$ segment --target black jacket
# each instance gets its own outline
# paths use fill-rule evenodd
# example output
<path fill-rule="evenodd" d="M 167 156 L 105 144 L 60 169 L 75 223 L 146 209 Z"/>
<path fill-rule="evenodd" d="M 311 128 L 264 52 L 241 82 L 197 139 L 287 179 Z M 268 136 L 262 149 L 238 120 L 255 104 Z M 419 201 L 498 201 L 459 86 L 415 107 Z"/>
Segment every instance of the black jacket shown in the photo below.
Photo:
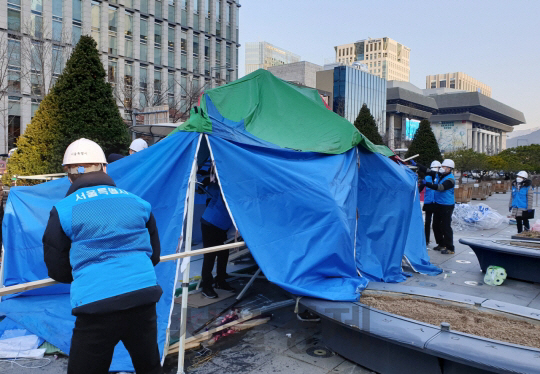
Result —
<path fill-rule="evenodd" d="M 69 283 L 73 281 L 70 257 L 71 240 L 65 233 L 62 228 L 57 210 L 54 206 L 51 211 L 47 226 L 43 238 L 44 258 L 49 277 L 61 283 Z M 81 306 L 72 311 L 73 315 L 84 314 L 98 314 L 121 310 L 157 302 L 161 296 L 162 292 L 160 285 L 139 290 Z M 74 181 L 67 192 L 66 197 L 82 188 L 102 185 L 115 186 L 114 180 L 101 171 L 84 174 Z M 146 226 L 149 232 L 152 250 L 151 260 L 155 267 L 160 262 L 160 243 L 155 219 L 152 212 Z"/>

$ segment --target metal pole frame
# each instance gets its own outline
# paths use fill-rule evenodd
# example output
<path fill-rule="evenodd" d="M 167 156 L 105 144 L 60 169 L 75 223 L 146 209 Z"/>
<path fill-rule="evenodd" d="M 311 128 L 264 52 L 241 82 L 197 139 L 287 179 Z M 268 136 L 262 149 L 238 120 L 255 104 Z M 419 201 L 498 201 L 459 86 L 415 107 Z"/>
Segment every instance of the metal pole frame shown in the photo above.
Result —
<path fill-rule="evenodd" d="M 182 261 L 188 261 L 183 273 L 182 292 L 180 326 L 179 349 L 178 356 L 178 367 L 177 374 L 184 374 L 185 343 L 186 337 L 187 307 L 189 288 L 190 264 L 190 257 Z M 196 180 L 197 155 L 195 157 L 190 177 L 188 191 L 188 202 L 187 219 L 186 232 L 185 253 L 191 252 L 194 208 L 194 200 Z"/>

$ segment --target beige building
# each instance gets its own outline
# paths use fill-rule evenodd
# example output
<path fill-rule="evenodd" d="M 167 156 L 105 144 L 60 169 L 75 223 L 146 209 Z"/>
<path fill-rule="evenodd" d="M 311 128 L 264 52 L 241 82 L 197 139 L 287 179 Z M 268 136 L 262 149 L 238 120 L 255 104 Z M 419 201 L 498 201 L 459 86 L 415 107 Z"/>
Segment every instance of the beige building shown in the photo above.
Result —
<path fill-rule="evenodd" d="M 426 89 L 445 88 L 451 88 L 471 92 L 478 92 L 491 98 L 491 87 L 461 72 L 454 73 L 449 73 L 426 76 Z"/>
<path fill-rule="evenodd" d="M 245 60 L 245 73 L 248 74 L 260 69 L 267 69 L 270 67 L 277 66 L 299 62 L 301 60 L 300 56 L 266 42 L 262 41 L 263 42 L 250 42 L 246 43 Z"/>
<path fill-rule="evenodd" d="M 336 62 L 348 65 L 355 63 L 365 64 L 368 71 L 372 74 L 387 80 L 410 81 L 410 49 L 394 40 L 387 37 L 383 38 L 362 40 L 352 43 L 334 47 L 336 54 Z"/>

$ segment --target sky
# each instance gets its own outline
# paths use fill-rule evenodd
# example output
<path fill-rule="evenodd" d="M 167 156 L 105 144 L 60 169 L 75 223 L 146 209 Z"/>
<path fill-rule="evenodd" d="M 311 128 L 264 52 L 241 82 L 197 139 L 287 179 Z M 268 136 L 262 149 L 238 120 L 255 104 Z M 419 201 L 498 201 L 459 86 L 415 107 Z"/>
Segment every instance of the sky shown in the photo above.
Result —
<path fill-rule="evenodd" d="M 369 38 L 389 37 L 411 49 L 410 70 L 411 83 L 424 89 L 426 75 L 454 72 L 463 72 L 492 87 L 492 98 L 523 112 L 527 123 L 514 128 L 522 130 L 540 126 L 540 0 L 532 0 L 348 0 L 240 0 L 240 32 L 239 75 L 243 77 L 245 69 L 245 42 L 265 41 L 300 55 L 303 60 L 321 65 L 335 61 L 334 46 Z"/>

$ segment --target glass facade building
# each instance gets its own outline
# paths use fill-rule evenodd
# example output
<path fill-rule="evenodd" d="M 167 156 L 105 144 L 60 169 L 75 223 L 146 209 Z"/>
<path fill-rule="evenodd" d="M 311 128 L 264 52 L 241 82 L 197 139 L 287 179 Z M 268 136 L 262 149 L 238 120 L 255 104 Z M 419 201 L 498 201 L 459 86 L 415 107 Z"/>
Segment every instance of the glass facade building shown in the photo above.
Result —
<path fill-rule="evenodd" d="M 245 68 L 246 75 L 259 69 L 268 69 L 269 67 L 298 62 L 301 60 L 300 56 L 271 44 L 263 41 L 264 42 L 246 43 L 245 60 L 246 63 Z"/>
<path fill-rule="evenodd" d="M 361 70 L 346 66 L 339 66 L 334 68 L 333 109 L 333 111 L 350 121 L 352 124 L 356 119 L 364 102 L 368 107 L 376 122 L 380 134 L 384 135 L 386 131 L 386 109 L 387 87 L 386 80 Z"/>
<path fill-rule="evenodd" d="M 5 83 L 0 82 L 0 91 L 9 91 L 9 95 L 0 96 L 0 111 L 2 124 L 9 122 L 19 127 L 8 130 L 13 134 L 23 133 L 43 96 L 48 92 L 61 72 L 74 46 L 82 35 L 90 35 L 96 40 L 108 81 L 118 90 L 133 93 L 133 97 L 117 98 L 120 108 L 141 108 L 145 106 L 164 105 L 181 105 L 195 88 L 215 87 L 238 79 L 239 18 L 240 0 L 62 0 L 7 0 L 1 10 L 8 17 L 0 17 L 0 36 L 8 40 L 9 52 L 0 55 L 9 61 L 0 66 L 6 66 Z M 26 51 L 25 40 L 29 41 L 28 45 L 45 46 L 41 49 L 52 56 Z M 0 135 L 0 153 L 5 153 L 15 140 L 10 140 L 8 145 Z M 23 61 L 28 56 L 39 56 L 42 61 Z"/>

